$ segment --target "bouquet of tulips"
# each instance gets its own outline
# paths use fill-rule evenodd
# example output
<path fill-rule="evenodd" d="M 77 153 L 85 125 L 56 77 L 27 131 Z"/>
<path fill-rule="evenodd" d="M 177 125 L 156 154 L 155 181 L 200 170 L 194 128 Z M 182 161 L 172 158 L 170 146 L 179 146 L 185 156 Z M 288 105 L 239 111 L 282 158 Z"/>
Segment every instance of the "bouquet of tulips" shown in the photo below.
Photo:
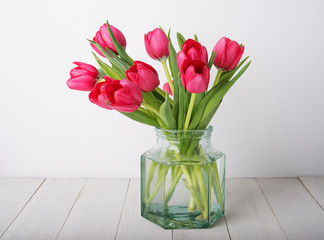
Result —
<path fill-rule="evenodd" d="M 68 88 L 84 91 L 90 91 L 89 98 L 92 103 L 109 110 L 115 110 L 138 122 L 163 129 L 182 130 L 199 130 L 207 127 L 228 91 L 249 66 L 250 62 L 244 64 L 248 57 L 240 61 L 244 51 L 243 45 L 224 37 L 220 39 L 212 50 L 212 54 L 208 57 L 207 49 L 199 43 L 197 36 L 187 39 L 181 34 L 177 32 L 177 40 L 180 51 L 176 51 L 170 39 L 170 29 L 167 34 L 162 28 L 157 28 L 144 35 L 145 48 L 149 56 L 153 59 L 161 62 L 167 80 L 161 90 L 159 74 L 151 65 L 138 60 L 133 60 L 126 52 L 126 40 L 122 32 L 106 22 L 89 42 L 97 54 L 92 53 L 100 68 L 81 62 L 73 62 L 78 66 L 70 71 L 71 78 L 67 82 Z M 193 197 L 191 201 L 191 211 L 200 206 L 204 206 L 208 204 L 199 204 L 200 200 L 197 196 L 197 190 L 202 192 L 201 200 L 206 199 L 206 194 L 201 190 L 206 187 L 199 176 L 199 171 L 191 170 L 187 167 L 172 166 L 172 189 L 169 189 L 165 201 L 168 202 L 180 178 L 184 173 Z M 150 194 L 150 186 L 157 164 L 153 162 L 149 171 L 146 184 L 146 204 L 150 204 L 166 175 L 167 171 L 159 170 L 154 191 Z M 181 156 L 185 154 L 194 154 L 194 149 L 199 147 L 199 143 L 187 140 L 177 146 L 178 150 L 176 154 L 177 161 L 181 161 Z M 218 69 L 214 82 L 210 84 L 210 71 L 214 65 Z M 195 181 L 199 181 L 199 187 L 192 187 Z M 207 218 L 207 212 L 200 217 Z M 221 200 L 221 193 L 217 198 Z"/>
<path fill-rule="evenodd" d="M 244 47 L 236 42 L 224 37 L 220 39 L 215 46 L 209 60 L 206 48 L 199 43 L 196 36 L 192 39 L 186 39 L 178 32 L 177 37 L 180 51 L 177 53 L 170 39 L 170 31 L 167 36 L 159 27 L 144 35 L 144 41 L 146 50 L 150 57 L 161 62 L 168 81 L 163 86 L 163 90 L 159 87 L 160 83 L 159 76 L 156 70 L 148 64 L 141 61 L 135 61 L 125 52 L 126 40 L 122 32 L 108 23 L 103 25 L 90 42 L 93 49 L 101 56 L 107 59 L 111 63 L 109 65 L 103 61 L 94 53 L 93 54 L 99 66 L 99 70 L 90 64 L 79 62 L 73 62 L 78 66 L 70 71 L 71 78 L 67 81 L 68 87 L 75 90 L 90 91 L 89 98 L 92 103 L 109 110 L 115 110 L 136 121 L 149 125 L 166 129 L 194 130 L 206 128 L 219 106 L 224 96 L 227 92 L 248 67 L 250 62 L 245 65 L 234 77 L 236 72 L 248 58 L 239 63 L 244 51 Z M 208 92 L 210 70 L 214 64 L 218 71 L 212 87 Z"/>

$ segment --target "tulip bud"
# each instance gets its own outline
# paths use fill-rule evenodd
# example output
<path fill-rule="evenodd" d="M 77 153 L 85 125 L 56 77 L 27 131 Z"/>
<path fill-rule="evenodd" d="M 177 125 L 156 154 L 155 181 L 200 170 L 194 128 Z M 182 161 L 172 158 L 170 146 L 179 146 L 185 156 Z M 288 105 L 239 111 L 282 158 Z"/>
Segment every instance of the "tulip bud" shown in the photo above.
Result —
<path fill-rule="evenodd" d="M 154 90 L 160 83 L 157 71 L 151 66 L 150 65 L 140 61 L 134 61 L 134 65 L 131 66 L 126 72 L 127 79 L 133 82 L 144 92 L 149 92 Z"/>
<path fill-rule="evenodd" d="M 206 64 L 207 64 L 208 60 L 208 55 L 206 47 L 202 46 L 201 45 L 200 43 L 192 39 L 189 39 L 185 41 L 182 46 L 181 51 L 178 52 L 177 57 L 177 63 L 180 70 L 184 61 L 185 60 L 200 60 Z"/>
<path fill-rule="evenodd" d="M 157 28 L 152 31 L 151 31 L 144 35 L 144 41 L 146 50 L 148 54 L 152 59 L 165 60 L 169 55 L 169 49 L 168 45 L 169 41 L 167 37 L 164 32 L 161 29 Z"/>
<path fill-rule="evenodd" d="M 71 89 L 83 91 L 91 91 L 94 87 L 96 83 L 99 76 L 99 73 L 97 69 L 93 66 L 92 65 L 80 62 L 74 62 L 78 67 L 73 68 L 70 72 L 71 77 L 67 82 L 68 87 Z"/>
<path fill-rule="evenodd" d="M 97 84 L 94 90 L 90 92 L 89 96 L 89 100 L 93 103 L 101 107 L 108 109 L 113 109 L 122 112 L 133 112 L 137 110 L 140 106 L 143 100 L 142 96 L 141 91 L 138 86 L 134 83 L 128 80 L 124 79 L 119 80 L 115 80 L 107 76 L 103 76 L 106 82 L 101 82 Z"/>
<path fill-rule="evenodd" d="M 97 42 L 101 47 L 105 49 L 107 48 L 114 52 L 115 54 L 119 54 L 118 53 L 111 39 L 108 30 L 107 25 L 105 22 L 100 28 L 93 39 L 93 41 Z M 126 40 L 122 32 L 116 28 L 111 25 L 110 26 L 110 27 L 116 40 L 120 43 L 123 48 L 126 48 Z M 101 53 L 101 52 L 95 45 L 91 44 L 92 48 L 99 54 L 103 57 L 105 56 Z"/>
<path fill-rule="evenodd" d="M 167 81 L 166 83 L 164 83 L 163 87 L 163 91 L 166 92 L 168 92 L 170 96 L 171 95 L 172 96 L 173 95 L 169 84 Z M 174 85 L 174 81 L 172 81 L 173 83 Z"/>
<path fill-rule="evenodd" d="M 200 93 L 206 90 L 208 87 L 210 76 L 209 68 L 208 65 L 203 62 L 199 60 L 185 60 L 182 65 L 181 74 L 181 81 L 184 87 L 185 88 L 186 88 L 188 92 L 193 93 Z"/>
<path fill-rule="evenodd" d="M 223 71 L 229 71 L 235 68 L 239 62 L 244 52 L 244 46 L 241 47 L 236 41 L 232 41 L 228 38 L 222 37 L 217 43 L 214 48 L 213 51 L 215 51 L 215 55 L 214 64 L 215 66 Z"/>

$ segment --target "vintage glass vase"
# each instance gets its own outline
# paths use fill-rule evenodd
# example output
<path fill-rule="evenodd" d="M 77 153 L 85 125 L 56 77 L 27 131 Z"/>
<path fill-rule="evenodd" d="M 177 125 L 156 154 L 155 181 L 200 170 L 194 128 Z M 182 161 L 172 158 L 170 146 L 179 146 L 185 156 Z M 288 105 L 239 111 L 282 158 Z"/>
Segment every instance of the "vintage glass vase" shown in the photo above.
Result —
<path fill-rule="evenodd" d="M 141 215 L 152 222 L 166 229 L 189 228 L 207 228 L 224 215 L 225 199 L 225 155 L 213 147 L 211 143 L 211 139 L 212 127 L 210 126 L 203 130 L 168 130 L 156 128 L 157 140 L 157 144 L 141 156 Z"/>

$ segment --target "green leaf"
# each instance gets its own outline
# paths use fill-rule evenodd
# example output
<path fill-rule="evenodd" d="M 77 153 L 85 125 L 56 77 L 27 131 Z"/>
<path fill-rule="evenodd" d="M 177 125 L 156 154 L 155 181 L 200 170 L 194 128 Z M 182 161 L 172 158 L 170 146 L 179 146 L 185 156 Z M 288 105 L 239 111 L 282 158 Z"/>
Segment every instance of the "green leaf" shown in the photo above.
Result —
<path fill-rule="evenodd" d="M 228 91 L 234 84 L 238 79 L 246 70 L 249 66 L 251 62 L 250 60 L 244 67 L 243 67 L 235 77 L 228 82 L 225 82 L 213 96 L 208 103 L 201 118 L 201 122 L 205 120 L 209 115 L 217 106 L 223 98 Z"/>
<path fill-rule="evenodd" d="M 182 81 L 179 81 L 179 105 L 178 122 L 178 129 L 183 129 L 184 127 L 185 118 L 187 106 L 186 90 L 184 88 L 181 82 Z M 180 74 L 180 73 L 178 73 L 178 76 L 180 80 Z"/>
<path fill-rule="evenodd" d="M 176 129 L 177 127 L 176 121 L 172 114 L 171 109 L 169 102 L 169 96 L 167 92 L 166 96 L 165 101 L 161 106 L 159 111 L 161 119 L 163 120 L 166 125 L 167 129 Z"/>
<path fill-rule="evenodd" d="M 194 38 L 196 42 L 198 42 L 198 38 L 196 34 L 194 34 Z"/>
<path fill-rule="evenodd" d="M 169 41 L 169 62 L 172 78 L 173 76 L 174 84 L 174 91 L 173 95 L 174 97 L 174 101 L 178 100 L 179 92 L 180 77 L 179 76 L 179 69 L 177 64 L 177 60 L 176 58 L 177 54 L 172 44 L 172 42 L 170 38 Z"/>
<path fill-rule="evenodd" d="M 103 48 L 96 42 L 88 39 L 89 42 L 96 46 L 101 53 L 109 60 L 111 64 L 117 68 L 122 70 L 125 71 L 128 69 L 123 65 L 114 59 L 111 55 L 106 52 L 104 48 Z"/>
<path fill-rule="evenodd" d="M 152 93 L 157 100 L 162 103 L 165 101 L 165 97 L 160 94 L 157 90 L 153 90 Z"/>
<path fill-rule="evenodd" d="M 122 59 L 118 56 L 111 50 L 108 48 L 106 48 L 106 51 L 117 61 L 121 64 L 127 69 L 131 66 L 126 62 L 126 61 Z"/>
<path fill-rule="evenodd" d="M 116 72 L 115 73 L 119 75 L 120 77 L 120 79 L 126 79 L 126 76 L 125 71 L 123 71 L 119 69 L 114 66 L 112 66 L 112 70 Z"/>
<path fill-rule="evenodd" d="M 109 66 L 105 63 L 99 58 L 98 57 L 95 53 L 92 52 L 93 55 L 98 64 L 105 73 L 104 75 L 107 75 L 114 79 L 121 79 L 119 75 Z"/>
<path fill-rule="evenodd" d="M 215 51 L 213 51 L 208 63 L 209 69 L 211 69 L 213 65 L 215 57 Z"/>
<path fill-rule="evenodd" d="M 217 103 L 217 105 L 209 115 L 205 118 L 204 119 L 204 120 L 200 122 L 197 128 L 198 129 L 203 129 L 207 128 L 207 127 L 214 115 L 218 109 L 222 101 L 222 99 L 218 105 Z"/>
<path fill-rule="evenodd" d="M 180 50 L 181 49 L 183 44 L 186 40 L 182 34 L 178 32 L 177 33 L 177 39 Z"/>
<path fill-rule="evenodd" d="M 101 68 L 98 69 L 99 75 L 101 77 L 103 77 L 105 75 L 109 75 Z"/>
<path fill-rule="evenodd" d="M 110 37 L 120 57 L 127 62 L 130 66 L 133 65 L 133 61 L 126 52 L 124 48 L 121 45 L 116 39 L 114 36 L 109 24 L 108 19 L 107 22 L 107 26 Z"/>
<path fill-rule="evenodd" d="M 200 121 L 205 108 L 208 103 L 213 96 L 223 84 L 222 82 L 222 84 L 218 84 L 208 91 L 202 99 L 199 105 L 198 106 L 197 110 L 192 118 L 192 119 L 189 125 L 188 130 L 192 130 L 196 129 Z"/>
<path fill-rule="evenodd" d="M 170 38 L 171 28 L 169 28 L 168 32 L 167 37 Z"/>
<path fill-rule="evenodd" d="M 225 81 L 225 82 L 231 79 L 236 72 L 245 62 L 249 57 L 249 56 L 247 57 L 240 62 L 233 70 L 227 72 L 223 72 L 220 78 L 220 81 L 219 82 Z"/>
<path fill-rule="evenodd" d="M 194 115 L 197 110 L 199 105 L 201 101 L 205 95 L 205 92 L 201 92 L 203 93 L 196 94 L 195 100 L 192 112 L 192 116 Z"/>
<path fill-rule="evenodd" d="M 172 114 L 175 119 L 179 118 L 178 117 L 179 107 L 179 101 L 178 100 L 174 102 L 174 105 L 172 109 Z"/>
<path fill-rule="evenodd" d="M 158 127 L 160 126 L 155 118 L 152 116 L 139 110 L 134 111 L 136 112 L 125 113 L 127 112 L 119 112 L 131 119 L 144 124 L 156 127 Z"/>

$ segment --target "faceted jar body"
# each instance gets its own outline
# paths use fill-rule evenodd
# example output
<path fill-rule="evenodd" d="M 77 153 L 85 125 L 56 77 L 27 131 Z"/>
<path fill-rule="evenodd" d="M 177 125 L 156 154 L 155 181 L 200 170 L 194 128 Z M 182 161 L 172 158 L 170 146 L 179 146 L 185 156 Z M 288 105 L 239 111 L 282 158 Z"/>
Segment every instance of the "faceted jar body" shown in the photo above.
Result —
<path fill-rule="evenodd" d="M 211 144 L 211 137 L 212 127 L 210 126 L 204 130 L 186 130 L 188 131 L 174 130 L 156 129 L 157 135 L 157 144 L 141 156 L 141 215 L 145 218 L 153 222 L 166 229 L 189 228 L 207 228 L 224 215 L 225 199 L 225 155 L 214 148 Z"/>

